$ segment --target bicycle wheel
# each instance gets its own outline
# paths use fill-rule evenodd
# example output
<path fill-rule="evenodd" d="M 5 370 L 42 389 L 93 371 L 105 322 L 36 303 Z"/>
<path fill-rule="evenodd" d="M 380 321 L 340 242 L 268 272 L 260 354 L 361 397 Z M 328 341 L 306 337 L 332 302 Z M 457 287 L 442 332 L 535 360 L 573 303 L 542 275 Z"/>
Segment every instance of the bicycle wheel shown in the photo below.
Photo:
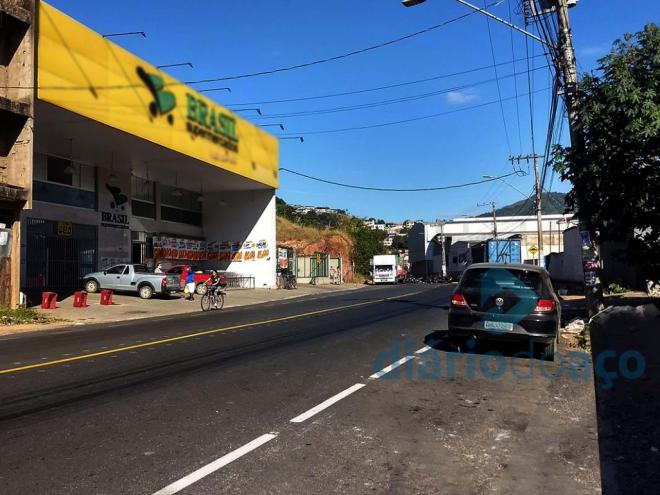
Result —
<path fill-rule="evenodd" d="M 297 278 L 295 277 L 293 277 L 290 282 L 290 285 L 291 289 L 296 289 L 298 288 L 297 283 Z"/>
<path fill-rule="evenodd" d="M 209 311 L 211 308 L 212 303 L 211 298 L 211 296 L 207 293 L 202 296 L 201 301 L 201 307 L 202 311 Z"/>
<path fill-rule="evenodd" d="M 222 309 L 224 306 L 225 299 L 224 294 L 220 293 L 216 295 L 216 297 L 217 307 L 214 309 Z"/>

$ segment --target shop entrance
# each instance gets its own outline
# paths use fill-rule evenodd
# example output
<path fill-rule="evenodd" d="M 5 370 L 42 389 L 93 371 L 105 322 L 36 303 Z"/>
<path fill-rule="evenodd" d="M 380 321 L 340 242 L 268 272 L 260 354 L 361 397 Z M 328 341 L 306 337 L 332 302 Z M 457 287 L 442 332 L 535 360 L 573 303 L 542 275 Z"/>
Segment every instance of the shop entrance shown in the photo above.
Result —
<path fill-rule="evenodd" d="M 82 286 L 82 279 L 85 274 L 96 270 L 97 262 L 97 227 L 93 226 L 28 218 L 27 223 L 27 241 L 25 291 L 33 298 L 40 292 L 45 290 L 57 292 L 61 298 L 76 290 L 80 290 Z"/>
<path fill-rule="evenodd" d="M 150 265 L 153 264 L 153 234 L 139 231 L 131 231 L 132 243 L 132 263 L 141 264 L 146 264 Z"/>

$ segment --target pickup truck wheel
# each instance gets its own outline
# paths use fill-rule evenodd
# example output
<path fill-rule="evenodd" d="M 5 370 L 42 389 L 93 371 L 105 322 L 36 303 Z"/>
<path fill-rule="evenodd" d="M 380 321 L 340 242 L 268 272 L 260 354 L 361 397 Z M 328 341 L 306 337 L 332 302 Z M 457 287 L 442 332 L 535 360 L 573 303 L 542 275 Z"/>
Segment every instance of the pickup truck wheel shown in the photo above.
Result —
<path fill-rule="evenodd" d="M 154 292 L 153 288 L 149 285 L 142 285 L 138 290 L 139 296 L 143 299 L 150 299 L 153 295 Z"/>
<path fill-rule="evenodd" d="M 205 283 L 201 283 L 196 286 L 196 293 L 199 295 L 203 295 L 207 293 L 208 289 L 207 285 Z"/>
<path fill-rule="evenodd" d="M 99 285 L 97 281 L 92 279 L 86 281 L 84 285 L 85 289 L 86 292 L 91 293 L 95 293 L 99 290 Z"/>

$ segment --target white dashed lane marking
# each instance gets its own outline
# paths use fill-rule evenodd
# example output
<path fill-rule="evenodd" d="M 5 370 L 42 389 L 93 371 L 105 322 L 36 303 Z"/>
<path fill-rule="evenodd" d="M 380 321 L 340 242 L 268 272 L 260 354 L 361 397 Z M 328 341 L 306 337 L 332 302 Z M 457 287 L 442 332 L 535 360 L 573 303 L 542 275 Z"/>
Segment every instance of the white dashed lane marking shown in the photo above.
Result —
<path fill-rule="evenodd" d="M 264 434 L 239 448 L 223 456 L 160 490 L 152 495 L 172 495 L 184 489 L 200 480 L 261 446 L 277 437 L 277 433 Z"/>
<path fill-rule="evenodd" d="M 321 403 L 289 421 L 294 423 L 300 423 L 312 417 L 327 408 L 365 386 L 365 384 L 358 383 L 352 386 Z"/>
<path fill-rule="evenodd" d="M 410 360 L 414 359 L 414 356 L 410 355 L 407 355 L 395 362 L 370 376 L 369 379 L 373 380 L 381 377 L 395 369 Z"/>

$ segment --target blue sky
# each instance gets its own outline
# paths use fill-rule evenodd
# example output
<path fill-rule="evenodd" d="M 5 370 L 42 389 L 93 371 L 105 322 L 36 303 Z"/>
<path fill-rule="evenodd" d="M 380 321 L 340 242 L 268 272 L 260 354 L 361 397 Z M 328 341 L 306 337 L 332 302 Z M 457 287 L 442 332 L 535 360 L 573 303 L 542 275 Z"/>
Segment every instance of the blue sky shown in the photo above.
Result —
<path fill-rule="evenodd" d="M 284 139 L 280 145 L 280 166 L 327 179 L 369 186 L 404 188 L 442 186 L 479 180 L 484 175 L 500 175 L 511 171 L 508 154 L 531 153 L 529 97 L 520 95 L 516 109 L 514 79 L 521 95 L 527 92 L 526 62 L 498 66 L 504 115 L 497 103 L 466 109 L 498 100 L 498 91 L 493 68 L 412 85 L 354 95 L 297 102 L 258 105 L 266 116 L 357 105 L 438 92 L 435 96 L 361 110 L 254 120 L 258 123 L 284 123 L 287 134 L 305 136 L 305 143 Z M 333 1 L 273 0 L 182 2 L 175 0 L 136 2 L 129 0 L 100 1 L 50 0 L 52 4 L 100 33 L 141 30 L 149 36 L 116 38 L 116 42 L 156 65 L 190 61 L 195 68 L 171 68 L 171 75 L 186 81 L 260 71 L 330 57 L 415 32 L 468 12 L 467 8 L 451 0 L 430 0 L 414 8 L 404 9 L 398 0 L 337 0 Z M 492 65 L 492 55 L 485 16 L 475 14 L 445 27 L 383 48 L 333 62 L 278 74 L 196 86 L 200 89 L 229 85 L 233 93 L 220 92 L 207 94 L 223 105 L 240 108 L 243 103 L 305 97 L 372 88 L 439 76 Z M 449 218 L 487 211 L 476 203 L 494 201 L 500 206 L 522 199 L 522 195 L 500 181 L 452 191 L 413 193 L 385 193 L 352 190 L 314 182 L 282 172 L 279 195 L 288 202 L 344 208 L 354 214 L 392 220 Z M 579 68 L 582 72 L 595 68 L 596 62 L 623 33 L 639 31 L 645 23 L 660 20 L 660 3 L 655 0 L 582 0 L 570 11 Z M 541 152 L 545 142 L 551 83 L 545 57 L 535 57 L 532 82 L 536 151 Z M 507 27 L 490 22 L 496 63 L 513 60 L 511 34 Z M 379 128 L 313 135 L 317 131 L 372 125 L 446 112 L 454 112 L 434 118 Z M 510 2 L 515 24 L 523 25 L 515 0 L 507 0 L 490 10 L 508 19 Z M 510 178 L 510 183 L 525 192 L 533 190 L 532 176 Z M 514 32 L 513 47 L 516 59 L 525 57 L 525 37 Z M 554 178 L 552 191 L 567 191 L 569 186 Z M 540 55 L 540 44 L 529 43 L 530 54 Z"/>

